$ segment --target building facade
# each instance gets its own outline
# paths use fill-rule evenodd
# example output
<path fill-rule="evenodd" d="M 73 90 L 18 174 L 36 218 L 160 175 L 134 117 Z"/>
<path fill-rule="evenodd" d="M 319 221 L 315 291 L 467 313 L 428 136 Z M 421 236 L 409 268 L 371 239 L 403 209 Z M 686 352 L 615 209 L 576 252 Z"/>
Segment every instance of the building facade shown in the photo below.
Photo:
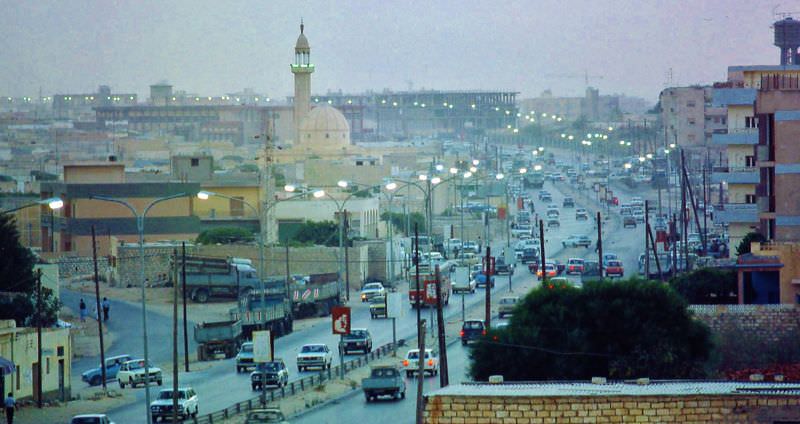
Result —
<path fill-rule="evenodd" d="M 14 370 L 9 374 L 4 374 L 0 368 L 0 389 L 4 396 L 10 392 L 18 399 L 31 399 L 36 400 L 39 387 L 38 383 L 41 372 L 41 391 L 44 399 L 56 399 L 64 401 L 71 399 L 71 343 L 68 328 L 48 328 L 42 330 L 42 365 L 38 361 L 37 329 L 28 327 L 20 328 L 16 327 L 14 320 L 0 320 L 0 358 L 9 361 L 14 364 Z"/>

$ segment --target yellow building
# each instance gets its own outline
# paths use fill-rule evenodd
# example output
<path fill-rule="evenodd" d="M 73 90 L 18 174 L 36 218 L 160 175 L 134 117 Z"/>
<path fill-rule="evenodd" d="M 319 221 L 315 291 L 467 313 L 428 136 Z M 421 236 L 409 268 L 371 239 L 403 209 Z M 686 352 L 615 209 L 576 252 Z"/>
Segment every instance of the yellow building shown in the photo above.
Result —
<path fill-rule="evenodd" d="M 71 351 L 69 329 L 63 328 L 48 328 L 42 330 L 42 367 L 39 367 L 38 356 L 37 332 L 35 328 L 16 328 L 14 320 L 0 320 L 0 365 L 10 363 L 14 365 L 13 371 L 7 374 L 2 371 L 4 367 L 0 367 L 0 390 L 4 396 L 11 391 L 16 399 L 36 398 L 40 368 L 42 373 L 42 394 L 44 399 L 57 399 L 66 400 L 70 399 Z"/>

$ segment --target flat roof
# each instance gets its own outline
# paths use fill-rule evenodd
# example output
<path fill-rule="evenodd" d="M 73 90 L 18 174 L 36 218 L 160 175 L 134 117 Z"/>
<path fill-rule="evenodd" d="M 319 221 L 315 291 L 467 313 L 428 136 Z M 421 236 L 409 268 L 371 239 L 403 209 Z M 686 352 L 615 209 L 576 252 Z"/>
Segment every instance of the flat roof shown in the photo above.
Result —
<path fill-rule="evenodd" d="M 745 65 L 743 66 L 729 66 L 728 69 L 729 72 L 734 71 L 800 71 L 800 65 Z"/>
<path fill-rule="evenodd" d="M 644 384 L 638 384 L 634 381 L 629 382 L 615 381 L 604 384 L 595 384 L 588 382 L 573 382 L 567 381 L 506 383 L 500 384 L 478 383 L 464 383 L 450 386 L 432 392 L 427 396 L 452 396 L 485 397 L 497 396 L 514 397 L 565 397 L 588 396 L 681 396 L 704 395 L 749 395 L 796 396 L 800 395 L 800 383 L 748 382 L 695 380 L 657 380 Z"/>

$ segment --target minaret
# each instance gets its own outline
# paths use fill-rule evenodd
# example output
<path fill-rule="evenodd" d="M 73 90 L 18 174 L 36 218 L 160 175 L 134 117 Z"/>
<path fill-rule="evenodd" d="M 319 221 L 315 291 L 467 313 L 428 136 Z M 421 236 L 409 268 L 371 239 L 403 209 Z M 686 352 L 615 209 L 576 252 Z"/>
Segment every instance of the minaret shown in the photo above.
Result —
<path fill-rule="evenodd" d="M 295 62 L 290 66 L 295 79 L 294 106 L 295 143 L 299 142 L 299 126 L 310 110 L 311 80 L 311 75 L 314 71 L 314 66 L 310 61 L 310 47 L 307 39 L 304 33 L 304 25 L 301 19 L 300 30 L 300 34 L 297 40 L 295 48 Z"/>

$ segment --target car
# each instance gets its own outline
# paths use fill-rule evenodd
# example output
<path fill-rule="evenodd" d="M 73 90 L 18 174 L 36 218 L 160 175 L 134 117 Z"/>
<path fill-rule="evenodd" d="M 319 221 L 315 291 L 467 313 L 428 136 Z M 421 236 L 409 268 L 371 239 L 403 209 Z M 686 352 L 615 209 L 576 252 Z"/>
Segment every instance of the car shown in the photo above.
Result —
<path fill-rule="evenodd" d="M 470 279 L 474 279 L 476 275 L 483 272 L 483 265 L 480 263 L 475 263 L 477 264 L 472 264 L 470 267 Z"/>
<path fill-rule="evenodd" d="M 584 270 L 581 274 L 581 282 L 584 283 L 592 281 L 602 281 L 603 277 L 599 264 L 596 260 L 592 261 L 588 260 L 584 262 Z"/>
<path fill-rule="evenodd" d="M 545 264 L 545 268 L 543 272 L 541 269 L 537 269 L 536 274 L 538 279 L 542 279 L 543 273 L 549 278 L 558 276 L 558 271 L 556 266 L 554 263 L 548 262 L 546 263 Z"/>
<path fill-rule="evenodd" d="M 509 321 L 499 321 L 493 325 L 493 328 L 496 330 L 500 330 L 508 328 L 510 324 Z"/>
<path fill-rule="evenodd" d="M 576 208 L 575 213 L 575 219 L 578 220 L 588 220 L 589 218 L 587 210 L 582 208 Z"/>
<path fill-rule="evenodd" d="M 524 248 L 520 257 L 520 261 L 523 263 L 528 263 L 535 262 L 539 260 L 539 249 L 536 247 L 527 247 Z"/>
<path fill-rule="evenodd" d="M 160 387 L 163 383 L 162 372 L 161 368 L 153 367 L 151 363 L 147 368 L 147 374 L 145 374 L 145 361 L 142 359 L 134 359 L 126 362 L 122 364 L 117 375 L 117 380 L 121 389 L 122 389 L 127 385 L 134 387 L 138 384 L 144 384 L 147 382 L 156 382 Z"/>
<path fill-rule="evenodd" d="M 178 411 L 178 417 L 182 420 L 192 417 L 197 417 L 199 409 L 199 404 L 198 397 L 194 389 L 187 387 L 177 389 Z M 173 389 L 162 389 L 159 393 L 155 401 L 151 402 L 150 407 L 151 416 L 153 422 L 158 422 L 158 418 L 171 419 L 173 415 Z"/>
<path fill-rule="evenodd" d="M 387 318 L 387 312 L 386 297 L 382 296 L 370 298 L 369 305 L 370 315 L 373 320 L 380 317 Z"/>
<path fill-rule="evenodd" d="M 477 285 L 477 283 L 473 276 L 472 278 L 456 280 L 453 280 L 451 287 L 453 293 L 475 293 Z"/>
<path fill-rule="evenodd" d="M 369 377 L 362 379 L 362 387 L 367 402 L 371 402 L 381 396 L 391 396 L 392 399 L 404 399 L 406 395 L 406 384 L 399 369 L 395 366 L 387 365 L 382 366 L 377 366 L 372 368 Z"/>
<path fill-rule="evenodd" d="M 636 221 L 638 223 L 644 223 L 645 221 L 645 215 L 643 211 L 639 210 L 635 210 L 632 215 L 632 216 Z"/>
<path fill-rule="evenodd" d="M 583 247 L 588 248 L 592 244 L 591 240 L 588 236 L 584 235 L 571 235 L 561 243 L 564 248 L 569 247 Z"/>
<path fill-rule="evenodd" d="M 624 216 L 623 219 L 623 228 L 636 228 L 637 226 L 637 221 L 635 217 L 631 216 Z"/>
<path fill-rule="evenodd" d="M 406 373 L 406 377 L 412 377 L 419 369 L 420 349 L 412 349 L 407 352 L 405 359 L 402 362 L 403 369 Z M 431 349 L 425 349 L 424 354 L 424 358 L 423 373 L 429 373 L 432 375 L 437 375 L 439 371 L 439 359 L 437 354 Z"/>
<path fill-rule="evenodd" d="M 452 251 L 459 250 L 459 252 L 462 248 L 462 243 L 461 239 L 457 238 L 450 238 L 447 243 L 447 247 L 448 251 Z"/>
<path fill-rule="evenodd" d="M 376 282 L 371 282 L 373 283 L 368 283 L 363 286 L 360 295 L 361 301 L 365 302 L 369 301 L 372 297 L 379 296 L 385 296 L 386 291 L 382 283 Z"/>
<path fill-rule="evenodd" d="M 606 262 L 604 268 L 604 272 L 605 276 L 610 277 L 624 277 L 624 270 L 622 262 L 618 260 L 614 259 Z"/>
<path fill-rule="evenodd" d="M 477 243 L 473 241 L 464 241 L 462 245 L 462 252 L 467 253 L 472 253 L 476 254 L 479 253 L 479 249 Z"/>
<path fill-rule="evenodd" d="M 609 252 L 607 253 L 603 253 L 603 264 L 605 265 L 608 261 L 613 260 L 619 260 L 619 259 L 618 255 L 614 253 Z"/>
<path fill-rule="evenodd" d="M 274 360 L 257 364 L 254 371 L 250 375 L 251 387 L 253 391 L 260 390 L 267 386 L 271 386 L 282 387 L 288 385 L 289 371 L 282 359 L 276 359 Z"/>
<path fill-rule="evenodd" d="M 563 201 L 562 202 L 562 207 L 566 208 L 570 208 L 575 207 L 575 202 L 573 198 L 571 197 L 564 197 Z"/>
<path fill-rule="evenodd" d="M 522 225 L 517 225 L 512 229 L 511 230 L 511 235 L 515 237 L 519 237 L 525 234 L 529 235 L 532 234 L 532 229 L 531 225 L 528 224 L 524 225 L 520 224 Z"/>
<path fill-rule="evenodd" d="M 133 359 L 135 359 L 130 355 L 119 355 L 107 358 L 105 361 L 106 377 L 107 381 L 111 381 L 115 380 L 120 367 L 124 363 Z M 100 365 L 96 368 L 90 369 L 81 374 L 81 380 L 92 386 L 96 386 L 102 384 L 102 371 Z"/>
<path fill-rule="evenodd" d="M 114 424 L 107 415 L 103 414 L 84 414 L 75 416 L 70 420 L 70 424 Z"/>
<path fill-rule="evenodd" d="M 462 344 L 463 345 L 467 345 L 471 341 L 477 340 L 481 337 L 486 335 L 486 329 L 484 321 L 480 319 L 466 319 L 462 325 L 462 328 L 459 334 Z"/>
<path fill-rule="evenodd" d="M 349 334 L 344 334 L 339 346 L 340 352 L 345 355 L 354 351 L 359 351 L 366 354 L 372 351 L 373 343 L 372 337 L 368 329 L 364 328 L 352 328 Z"/>
<path fill-rule="evenodd" d="M 254 361 L 253 342 L 244 342 L 241 346 L 236 356 L 236 369 L 237 373 L 243 372 L 248 369 L 255 366 Z"/>
<path fill-rule="evenodd" d="M 475 283 L 475 287 L 485 287 L 486 285 L 486 278 L 485 274 L 482 272 L 475 275 L 474 279 L 473 279 Z M 491 288 L 495 288 L 495 277 L 493 274 L 490 278 L 490 284 Z"/>
<path fill-rule="evenodd" d="M 584 259 L 578 258 L 570 258 L 568 261 L 566 270 L 568 274 L 581 274 L 584 270 Z"/>
<path fill-rule="evenodd" d="M 560 227 L 560 222 L 558 218 L 548 218 L 547 222 L 547 226 L 548 228 L 555 227 Z"/>
<path fill-rule="evenodd" d="M 560 214 L 560 211 L 557 209 L 548 209 L 546 213 L 546 216 L 549 218 L 559 218 Z"/>
<path fill-rule="evenodd" d="M 332 353 L 328 346 L 324 344 L 306 344 L 301 347 L 300 351 L 297 355 L 297 364 L 298 372 L 304 371 L 311 367 L 318 368 L 322 370 L 331 368 L 333 357 Z"/>
<path fill-rule="evenodd" d="M 552 202 L 552 195 L 548 193 L 541 195 L 540 198 L 541 201 L 547 203 Z"/>
<path fill-rule="evenodd" d="M 507 264 L 503 257 L 498 257 L 495 262 L 495 275 L 499 275 L 504 274 L 509 275 L 513 275 L 514 271 L 514 264 Z"/>
<path fill-rule="evenodd" d="M 481 258 L 477 254 L 470 251 L 465 251 L 459 255 L 459 260 L 462 266 L 469 266 L 480 263 Z"/>
<path fill-rule="evenodd" d="M 517 296 L 508 296 L 500 299 L 498 306 L 498 314 L 501 319 L 506 315 L 512 314 L 514 309 L 516 305 L 521 299 Z"/>
<path fill-rule="evenodd" d="M 244 424 L 288 424 L 288 422 L 279 408 L 275 407 L 271 408 L 259 408 L 250 410 L 247 414 Z"/>
<path fill-rule="evenodd" d="M 546 190 L 540 190 L 538 194 L 538 198 L 541 200 L 542 200 L 543 196 L 550 196 L 550 193 Z"/>

